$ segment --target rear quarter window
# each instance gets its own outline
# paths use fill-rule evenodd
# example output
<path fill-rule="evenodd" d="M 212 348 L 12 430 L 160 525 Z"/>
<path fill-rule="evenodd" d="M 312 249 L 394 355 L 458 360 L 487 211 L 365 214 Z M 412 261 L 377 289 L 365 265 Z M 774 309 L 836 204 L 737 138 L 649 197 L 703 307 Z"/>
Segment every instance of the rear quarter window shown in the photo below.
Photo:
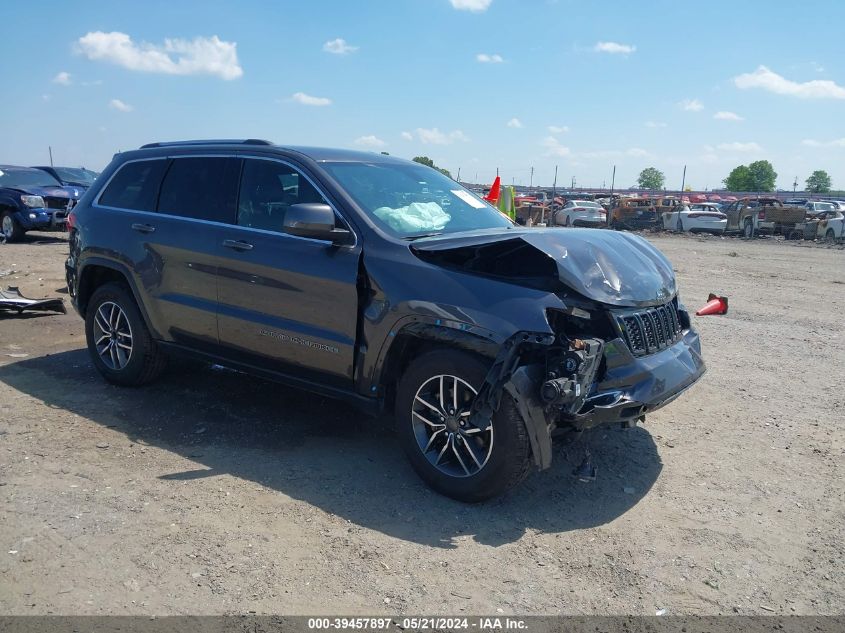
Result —
<path fill-rule="evenodd" d="M 154 211 L 161 181 L 168 160 L 162 159 L 129 162 L 120 167 L 101 195 L 99 201 L 101 205 L 125 209 L 148 211 Z"/>

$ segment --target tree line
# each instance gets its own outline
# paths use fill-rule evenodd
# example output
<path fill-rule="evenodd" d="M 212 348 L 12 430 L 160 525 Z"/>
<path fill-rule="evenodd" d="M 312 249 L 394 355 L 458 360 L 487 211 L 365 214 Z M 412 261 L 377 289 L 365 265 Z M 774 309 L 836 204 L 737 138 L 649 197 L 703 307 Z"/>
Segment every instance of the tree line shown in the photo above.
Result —
<path fill-rule="evenodd" d="M 726 189 L 730 191 L 742 191 L 771 192 L 775 191 L 777 175 L 771 163 L 766 160 L 759 160 L 746 165 L 740 165 L 734 168 L 723 181 Z M 663 189 L 665 184 L 665 174 L 654 167 L 648 167 L 642 170 L 638 178 L 638 186 L 643 189 Z M 815 170 L 806 180 L 806 191 L 813 193 L 830 193 L 832 183 L 829 174 L 823 170 Z"/>

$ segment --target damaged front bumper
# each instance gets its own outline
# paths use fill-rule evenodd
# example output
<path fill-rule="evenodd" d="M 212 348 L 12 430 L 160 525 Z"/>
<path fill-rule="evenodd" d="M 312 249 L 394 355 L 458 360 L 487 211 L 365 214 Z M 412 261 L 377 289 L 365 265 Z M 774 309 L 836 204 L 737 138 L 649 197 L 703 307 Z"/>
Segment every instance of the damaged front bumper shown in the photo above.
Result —
<path fill-rule="evenodd" d="M 503 393 L 507 393 L 514 401 L 526 425 L 535 463 L 540 469 L 549 468 L 552 457 L 551 432 L 558 428 L 582 430 L 605 424 L 634 425 L 637 420 L 671 402 L 698 380 L 706 371 L 698 335 L 693 329 L 685 329 L 674 344 L 650 355 L 634 356 L 622 338 L 605 342 L 595 339 L 568 341 L 566 347 L 555 347 L 560 342 L 553 336 L 519 332 L 505 342 L 477 397 L 470 423 L 480 428 L 486 428 L 497 410 Z M 550 370 L 549 357 L 554 358 L 555 369 L 575 358 L 567 368 Z"/>

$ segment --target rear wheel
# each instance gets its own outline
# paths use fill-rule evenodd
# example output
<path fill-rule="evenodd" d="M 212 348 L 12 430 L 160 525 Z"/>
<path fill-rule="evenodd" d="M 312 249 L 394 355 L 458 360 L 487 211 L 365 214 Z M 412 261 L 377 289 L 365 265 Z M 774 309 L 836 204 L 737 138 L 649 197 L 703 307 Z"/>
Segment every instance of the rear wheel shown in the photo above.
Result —
<path fill-rule="evenodd" d="M 571 221 L 569 216 L 567 215 L 565 219 L 564 226 L 569 227 L 571 226 Z"/>
<path fill-rule="evenodd" d="M 10 211 L 2 212 L 2 217 L 0 217 L 0 234 L 5 242 L 12 242 L 19 241 L 23 236 L 25 231 L 15 219 Z"/>
<path fill-rule="evenodd" d="M 437 492 L 464 502 L 478 502 L 501 494 L 518 484 L 529 473 L 531 453 L 525 425 L 509 395 L 504 395 L 499 409 L 486 429 L 475 428 L 469 421 L 472 403 L 486 376 L 487 368 L 479 359 L 467 353 L 451 350 L 436 350 L 419 357 L 408 368 L 400 381 L 396 402 L 396 419 L 400 441 L 414 469 L 423 480 Z"/>
<path fill-rule="evenodd" d="M 835 242 L 835 234 L 834 230 L 831 228 L 826 231 L 825 236 L 825 240 L 828 242 Z"/>
<path fill-rule="evenodd" d="M 167 357 L 151 337 L 133 297 L 126 287 L 117 283 L 108 283 L 98 288 L 91 297 L 86 310 L 86 336 L 89 352 L 95 367 L 108 382 L 124 386 L 138 386 L 154 380 L 164 368 Z"/>

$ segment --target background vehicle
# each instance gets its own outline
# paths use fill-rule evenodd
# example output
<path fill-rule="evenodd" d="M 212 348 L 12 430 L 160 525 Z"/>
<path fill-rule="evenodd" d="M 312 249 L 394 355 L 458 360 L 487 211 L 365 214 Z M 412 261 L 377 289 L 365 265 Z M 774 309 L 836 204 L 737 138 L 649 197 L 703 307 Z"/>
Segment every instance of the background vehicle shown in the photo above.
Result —
<path fill-rule="evenodd" d="M 673 211 L 683 202 L 676 197 L 670 196 L 661 197 L 655 198 L 654 202 L 656 211 L 658 215 L 658 221 L 661 221 L 664 215 Z"/>
<path fill-rule="evenodd" d="M 719 210 L 719 204 L 712 203 L 698 203 L 687 205 L 675 206 L 673 211 L 666 213 L 662 216 L 663 228 L 683 232 L 710 232 L 719 234 L 724 232 L 727 224 L 727 216 Z"/>
<path fill-rule="evenodd" d="M 416 472 L 435 490 L 466 502 L 492 497 L 516 485 L 533 468 L 550 466 L 552 430 L 583 430 L 605 423 L 628 425 L 674 399 L 705 372 L 699 339 L 680 300 L 671 263 L 647 241 L 629 234 L 581 229 L 522 229 L 434 168 L 369 152 L 276 146 L 261 140 L 154 144 L 118 154 L 75 210 L 66 270 L 70 295 L 84 322 L 91 362 L 107 381 L 122 385 L 142 385 L 160 375 L 168 352 L 185 352 L 354 404 L 368 412 L 393 411 L 401 444 Z"/>
<path fill-rule="evenodd" d="M 620 198 L 616 200 L 612 208 L 610 224 L 612 228 L 619 229 L 637 229 L 650 228 L 656 225 L 657 221 L 657 215 L 653 202 L 648 198 L 631 198 Z"/>
<path fill-rule="evenodd" d="M 843 228 L 845 225 L 845 213 L 841 209 L 824 214 L 818 221 L 816 234 L 817 238 L 832 242 L 838 240 L 842 240 L 845 235 Z"/>
<path fill-rule="evenodd" d="M 606 226 L 606 212 L 600 203 L 584 200 L 571 200 L 554 213 L 554 225 L 567 226 L 601 227 Z"/>
<path fill-rule="evenodd" d="M 96 172 L 83 168 L 63 167 L 41 166 L 34 166 L 33 169 L 39 169 L 46 172 L 52 176 L 64 186 L 81 188 L 83 191 L 92 185 L 98 175 Z"/>
<path fill-rule="evenodd" d="M 835 204 L 828 201 L 809 201 L 804 205 L 806 209 L 806 216 L 809 218 L 816 217 L 820 214 L 828 212 L 834 211 L 839 207 Z"/>
<path fill-rule="evenodd" d="M 741 231 L 746 238 L 750 238 L 760 233 L 791 235 L 805 219 L 806 211 L 804 207 L 794 206 L 786 206 L 776 198 L 766 197 L 744 198 L 732 203 L 723 211 L 727 216 L 727 224 L 726 231 Z"/>
<path fill-rule="evenodd" d="M 12 242 L 20 239 L 29 230 L 53 231 L 64 230 L 68 213 L 75 203 L 71 193 L 65 190 L 57 180 L 50 175 L 38 169 L 5 165 L 0 165 L 0 233 L 5 241 Z"/>

